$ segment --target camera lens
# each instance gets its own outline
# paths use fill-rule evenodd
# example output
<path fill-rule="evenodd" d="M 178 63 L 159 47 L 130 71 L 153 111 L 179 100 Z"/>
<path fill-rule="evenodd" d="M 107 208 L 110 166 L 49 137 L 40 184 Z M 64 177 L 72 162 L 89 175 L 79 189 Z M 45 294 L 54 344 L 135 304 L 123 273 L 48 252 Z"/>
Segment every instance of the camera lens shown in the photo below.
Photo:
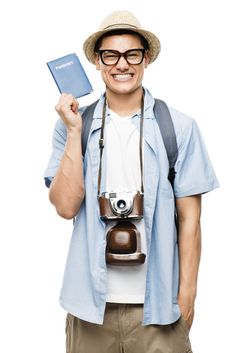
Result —
<path fill-rule="evenodd" d="M 117 206 L 120 210 L 124 210 L 126 207 L 126 201 L 121 199 L 117 201 Z"/>
<path fill-rule="evenodd" d="M 110 198 L 110 202 L 112 210 L 112 212 L 116 215 L 123 217 L 127 217 L 132 210 L 132 206 L 131 201 L 128 197 L 126 200 L 126 195 L 115 195 L 118 197 L 114 198 Z"/>

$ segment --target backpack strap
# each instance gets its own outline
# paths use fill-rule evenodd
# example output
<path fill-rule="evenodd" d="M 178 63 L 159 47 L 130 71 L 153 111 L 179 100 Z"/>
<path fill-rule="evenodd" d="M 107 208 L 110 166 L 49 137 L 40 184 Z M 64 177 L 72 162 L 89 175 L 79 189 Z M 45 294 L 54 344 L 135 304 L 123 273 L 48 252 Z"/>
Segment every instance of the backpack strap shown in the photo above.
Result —
<path fill-rule="evenodd" d="M 174 127 L 172 119 L 167 105 L 163 100 L 155 99 L 154 110 L 154 114 L 160 130 L 167 155 L 169 163 L 169 171 L 168 178 L 173 188 L 176 171 L 175 173 L 175 165 L 178 155 L 178 150 L 176 136 Z"/>
<path fill-rule="evenodd" d="M 85 108 L 85 109 L 82 113 L 82 155 L 84 156 L 86 151 L 87 143 L 88 138 L 92 123 L 94 114 L 95 108 L 99 100 L 98 100 L 93 103 Z"/>

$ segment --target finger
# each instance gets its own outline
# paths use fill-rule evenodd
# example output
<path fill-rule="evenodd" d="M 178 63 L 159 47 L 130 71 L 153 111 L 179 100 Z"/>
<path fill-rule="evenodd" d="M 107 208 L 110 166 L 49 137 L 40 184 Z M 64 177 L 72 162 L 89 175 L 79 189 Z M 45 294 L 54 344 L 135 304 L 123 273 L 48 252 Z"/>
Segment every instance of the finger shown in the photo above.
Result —
<path fill-rule="evenodd" d="M 62 93 L 62 94 L 57 105 L 55 107 L 56 110 L 59 115 L 63 114 L 64 115 L 72 111 L 73 113 L 77 114 L 78 112 L 78 110 L 79 104 L 75 97 L 71 94 Z"/>
<path fill-rule="evenodd" d="M 73 99 L 73 95 L 71 94 L 65 93 L 63 92 L 60 97 L 59 100 L 59 102 L 62 102 Z"/>
<path fill-rule="evenodd" d="M 71 109 L 72 104 L 76 101 L 73 95 L 71 94 L 62 93 L 62 95 L 61 95 L 58 103 L 57 106 L 60 110 L 60 108 L 65 109 Z"/>
<path fill-rule="evenodd" d="M 66 93 L 62 93 L 59 99 L 59 103 L 63 103 L 62 104 L 71 100 L 73 100 L 73 96 L 70 94 Z"/>
<path fill-rule="evenodd" d="M 71 105 L 71 110 L 75 113 L 77 113 L 79 104 L 78 105 L 78 101 L 75 99 L 74 99 Z"/>

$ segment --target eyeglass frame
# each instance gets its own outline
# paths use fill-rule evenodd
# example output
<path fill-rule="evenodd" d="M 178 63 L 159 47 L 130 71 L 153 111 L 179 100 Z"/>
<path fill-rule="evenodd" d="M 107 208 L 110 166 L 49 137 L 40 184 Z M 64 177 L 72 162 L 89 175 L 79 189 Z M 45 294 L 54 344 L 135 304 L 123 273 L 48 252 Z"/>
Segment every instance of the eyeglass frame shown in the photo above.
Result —
<path fill-rule="evenodd" d="M 117 50 L 107 49 L 98 50 L 97 53 L 98 53 L 101 60 L 104 65 L 109 66 L 117 65 L 121 57 L 124 57 L 126 61 L 129 65 L 139 65 L 143 62 L 146 50 L 145 48 L 133 48 L 135 49 L 130 49 L 122 53 Z M 140 62 L 135 64 L 131 63 L 127 60 L 127 53 L 131 52 L 133 51 L 139 51 L 142 53 L 142 57 Z M 108 64 L 104 62 L 102 55 L 105 52 L 109 52 L 118 54 L 118 58 L 116 62 L 111 64 Z"/>

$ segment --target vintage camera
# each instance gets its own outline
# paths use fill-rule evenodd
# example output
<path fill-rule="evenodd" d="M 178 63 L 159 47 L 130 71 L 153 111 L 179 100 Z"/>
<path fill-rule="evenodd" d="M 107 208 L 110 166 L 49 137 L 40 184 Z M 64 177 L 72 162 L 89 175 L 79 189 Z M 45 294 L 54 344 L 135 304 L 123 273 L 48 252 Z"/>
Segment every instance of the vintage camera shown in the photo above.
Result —
<path fill-rule="evenodd" d="M 99 201 L 100 215 L 103 220 L 114 220 L 135 219 L 139 219 L 143 218 L 143 200 L 144 194 L 138 191 L 133 192 L 106 192 L 102 193 L 99 197 Z"/>

